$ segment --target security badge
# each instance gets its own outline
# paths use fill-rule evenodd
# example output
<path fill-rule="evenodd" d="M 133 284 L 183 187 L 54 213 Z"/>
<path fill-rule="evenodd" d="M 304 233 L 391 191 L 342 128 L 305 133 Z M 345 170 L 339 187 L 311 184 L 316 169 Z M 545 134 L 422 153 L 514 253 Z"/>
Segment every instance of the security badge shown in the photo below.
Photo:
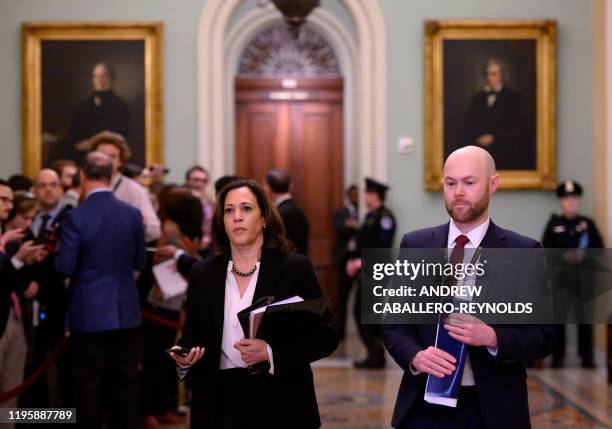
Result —
<path fill-rule="evenodd" d="M 582 233 L 582 232 L 587 230 L 588 228 L 588 223 L 584 220 L 583 219 L 580 223 L 575 226 L 575 229 L 577 233 Z M 552 228 L 553 233 L 558 234 L 565 233 L 566 229 L 565 225 L 558 225 Z"/>
<path fill-rule="evenodd" d="M 357 243 L 355 238 L 351 238 L 348 243 L 347 245 L 347 249 L 349 252 L 353 252 L 356 251 L 357 247 Z"/>
<path fill-rule="evenodd" d="M 564 233 L 566 231 L 566 227 L 563 225 L 560 225 L 553 227 L 553 232 L 557 234 Z"/>
<path fill-rule="evenodd" d="M 389 230 L 393 228 L 394 224 L 393 219 L 389 216 L 385 216 L 381 218 L 380 223 L 381 227 L 385 230 Z"/>

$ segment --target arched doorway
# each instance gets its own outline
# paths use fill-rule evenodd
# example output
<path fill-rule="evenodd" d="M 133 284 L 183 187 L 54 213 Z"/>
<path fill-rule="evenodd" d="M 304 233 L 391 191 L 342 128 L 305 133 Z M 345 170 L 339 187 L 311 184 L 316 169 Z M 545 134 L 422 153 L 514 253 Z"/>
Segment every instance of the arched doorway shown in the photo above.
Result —
<path fill-rule="evenodd" d="M 302 28 L 298 40 L 293 39 L 283 23 L 260 32 L 244 49 L 235 82 L 235 162 L 236 174 L 261 181 L 271 168 L 283 168 L 291 173 L 293 188 L 292 193 L 299 206 L 303 208 L 310 223 L 310 257 L 323 287 L 329 295 L 334 295 L 335 274 L 332 259 L 334 235 L 332 227 L 333 214 L 342 204 L 343 164 L 343 81 L 338 59 L 328 41 L 309 26 Z"/>
<path fill-rule="evenodd" d="M 386 35 L 384 19 L 377 0 L 339 0 L 354 22 L 356 34 L 351 34 L 337 18 L 323 8 L 318 8 L 309 16 L 308 21 L 316 24 L 320 33 L 324 31 L 327 38 L 334 46 L 343 64 L 347 64 L 350 70 L 345 68 L 345 110 L 349 117 L 345 124 L 353 121 L 355 130 L 345 129 L 346 148 L 350 145 L 354 149 L 345 158 L 346 182 L 353 181 L 361 183 L 364 176 L 372 176 L 385 180 L 387 175 L 386 155 L 387 149 L 387 87 Z M 271 21 L 280 20 L 281 16 L 273 5 L 253 10 L 232 23 L 232 16 L 245 0 L 206 0 L 200 20 L 198 38 L 198 162 L 209 167 L 214 178 L 233 171 L 233 139 L 234 121 L 233 70 L 244 47 L 243 42 L 244 36 L 269 25 Z"/>

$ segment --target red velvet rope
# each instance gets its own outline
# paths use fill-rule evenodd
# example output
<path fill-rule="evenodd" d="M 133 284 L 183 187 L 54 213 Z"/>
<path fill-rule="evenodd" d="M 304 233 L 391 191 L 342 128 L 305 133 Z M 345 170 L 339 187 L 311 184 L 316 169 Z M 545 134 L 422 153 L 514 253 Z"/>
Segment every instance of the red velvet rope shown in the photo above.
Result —
<path fill-rule="evenodd" d="M 142 319 L 160 325 L 173 329 L 178 330 L 180 329 L 180 322 L 166 319 L 144 310 L 142 310 L 141 313 Z"/>
<path fill-rule="evenodd" d="M 68 335 L 67 335 L 61 339 L 51 353 L 47 357 L 40 367 L 30 375 L 30 377 L 14 388 L 0 394 L 0 403 L 1 403 L 15 396 L 20 394 L 28 388 L 40 378 L 48 369 L 51 365 L 60 355 L 67 343 L 68 339 Z"/>
<path fill-rule="evenodd" d="M 0 403 L 20 394 L 27 389 L 39 379 L 57 359 L 67 344 L 69 334 L 61 339 L 39 368 L 35 371 L 25 380 L 19 385 L 8 391 L 0 393 Z M 163 318 L 146 311 L 141 311 L 142 319 L 160 325 L 177 330 L 181 327 L 179 322 Z"/>

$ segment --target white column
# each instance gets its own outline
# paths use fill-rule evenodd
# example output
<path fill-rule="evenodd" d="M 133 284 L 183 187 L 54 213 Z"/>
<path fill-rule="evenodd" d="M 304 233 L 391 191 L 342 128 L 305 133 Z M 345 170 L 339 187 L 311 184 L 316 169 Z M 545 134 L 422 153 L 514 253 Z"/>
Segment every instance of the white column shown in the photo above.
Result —
<path fill-rule="evenodd" d="M 593 148 L 592 172 L 593 190 L 592 188 L 593 214 L 596 222 L 601 231 L 607 247 L 612 247 L 612 0 L 592 0 L 592 45 L 593 49 L 592 74 Z M 600 349 L 606 349 L 606 325 L 597 325 L 595 332 L 595 346 Z"/>
<path fill-rule="evenodd" d="M 593 83 L 592 87 L 593 125 L 593 210 L 595 219 L 603 235 L 608 247 L 612 247 L 612 0 L 592 0 L 593 31 L 592 35 L 593 47 Z"/>

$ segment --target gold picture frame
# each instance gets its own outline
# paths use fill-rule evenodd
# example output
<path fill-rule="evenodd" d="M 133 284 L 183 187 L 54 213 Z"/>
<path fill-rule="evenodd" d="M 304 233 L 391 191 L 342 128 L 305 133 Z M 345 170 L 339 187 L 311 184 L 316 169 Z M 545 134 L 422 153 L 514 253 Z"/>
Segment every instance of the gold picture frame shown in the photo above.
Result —
<path fill-rule="evenodd" d="M 163 162 L 163 22 L 27 22 L 22 25 L 22 117 L 23 173 L 32 176 L 54 159 L 67 157 L 64 152 L 76 151 L 75 137 L 71 135 L 72 129 L 77 129 L 81 118 L 87 117 L 76 115 L 82 106 L 86 107 L 87 97 L 99 106 L 101 98 L 93 98 L 96 88 L 92 81 L 92 66 L 102 63 L 107 64 L 108 74 L 115 81 L 115 67 L 121 71 L 117 79 L 127 96 L 117 91 L 118 102 L 125 106 L 129 115 L 124 119 L 128 143 L 132 150 L 135 163 L 149 165 Z M 100 124 L 115 132 L 102 121 L 90 126 L 91 133 Z M 79 150 L 86 150 L 86 145 L 81 145 Z M 119 67 L 107 60 L 111 58 Z"/>
<path fill-rule="evenodd" d="M 425 159 L 424 184 L 427 191 L 440 191 L 443 187 L 442 169 L 445 157 L 454 149 L 471 144 L 481 144 L 491 152 L 496 151 L 501 189 L 554 189 L 556 185 L 556 44 L 557 23 L 552 20 L 432 20 L 425 22 L 424 30 L 425 78 Z M 478 133 L 499 134 L 500 138 L 481 138 Z M 514 72 L 514 80 L 505 81 L 508 68 Z M 504 105 L 501 90 L 509 94 Z M 505 118 L 513 118 L 511 125 L 504 125 Z M 495 82 L 495 73 L 504 78 Z M 512 89 L 513 85 L 520 87 L 521 91 Z M 481 131 L 497 127 L 496 131 Z M 493 93 L 493 107 L 489 105 Z M 496 110 L 507 113 L 490 113 Z M 484 102 L 490 109 L 482 107 Z"/>

